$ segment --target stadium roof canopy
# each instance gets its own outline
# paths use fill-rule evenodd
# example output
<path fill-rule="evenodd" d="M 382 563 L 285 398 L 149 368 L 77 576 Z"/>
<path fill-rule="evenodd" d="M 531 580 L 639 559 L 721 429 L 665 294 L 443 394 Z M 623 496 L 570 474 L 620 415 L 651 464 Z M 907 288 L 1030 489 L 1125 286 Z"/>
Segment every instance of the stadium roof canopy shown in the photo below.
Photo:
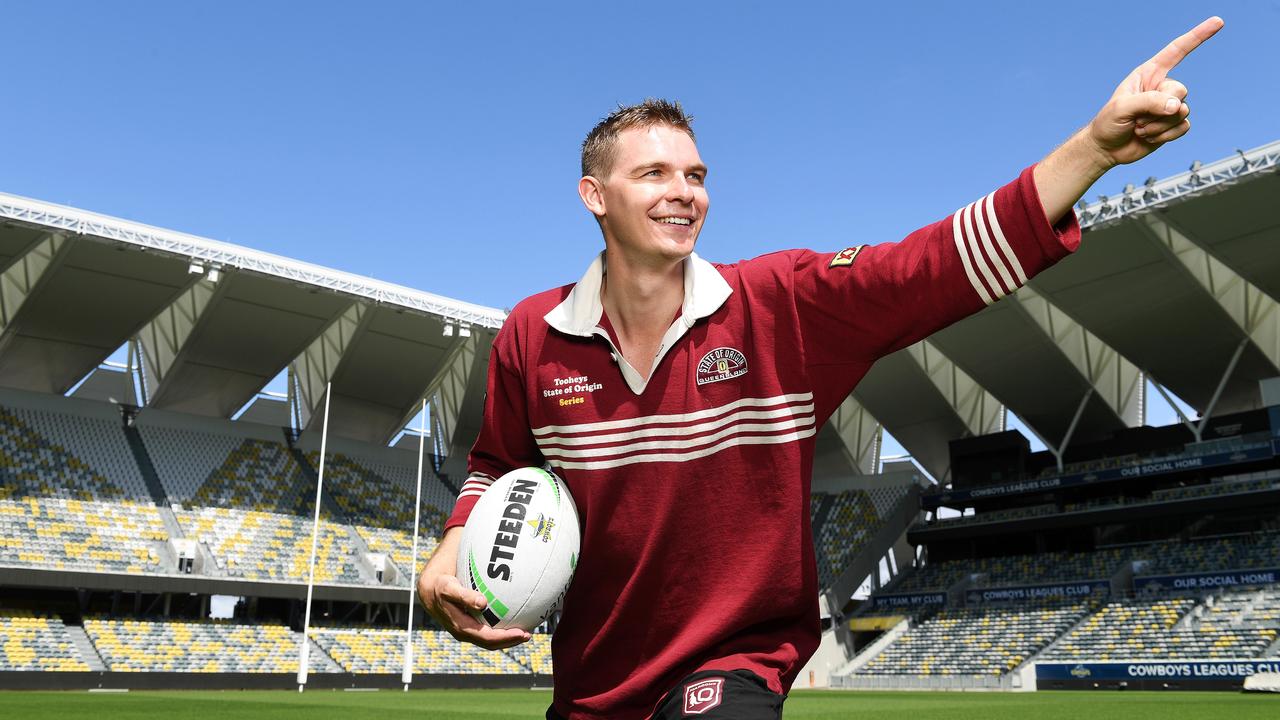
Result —
<path fill-rule="evenodd" d="M 1085 231 L 1081 248 L 1070 258 L 1038 276 L 1017 293 L 911 347 L 880 360 L 856 390 L 853 397 L 938 479 L 948 475 L 948 440 L 1004 429 L 1005 408 L 1014 413 L 1054 451 L 1062 451 L 1072 442 L 1103 437 L 1116 430 L 1144 424 L 1145 378 L 1181 399 L 1203 415 L 1218 415 L 1262 406 L 1258 381 L 1280 375 L 1280 210 L 1280 141 L 1206 165 L 1196 162 L 1187 172 L 1080 205 L 1077 212 Z M 843 444 L 854 458 L 855 439 L 847 434 Z M 838 432 L 827 427 L 825 441 L 836 443 Z"/>
<path fill-rule="evenodd" d="M 333 382 L 331 432 L 384 445 L 417 411 L 420 398 L 431 396 L 446 435 L 456 428 L 473 367 L 484 362 L 492 335 L 505 318 L 505 312 L 221 242 L 20 197 L 0 195 L 0 385 L 48 393 L 67 393 L 128 342 L 136 359 L 138 393 L 146 406 L 209 416 L 230 417 L 258 398 L 258 393 L 287 367 L 294 423 L 303 428 L 318 424 L 325 383 Z M 290 425 L 285 402 L 258 414 L 281 425 Z M 135 402 L 133 386 L 110 393 L 117 399 Z"/>
<path fill-rule="evenodd" d="M 268 403 L 257 394 L 288 367 L 292 421 L 301 428 L 317 426 L 325 381 L 333 381 L 332 433 L 381 445 L 397 434 L 426 397 L 439 450 L 470 445 L 478 425 L 488 349 L 503 312 L 216 241 L 0 193 L 0 385 L 55 394 L 89 386 L 104 359 L 128 342 L 138 360 L 136 395 L 148 406 L 223 418 L 237 414 L 289 425 L 283 402 Z M 947 477 L 949 440 L 1005 429 L 1005 408 L 1019 416 L 1056 453 L 1072 443 L 1145 423 L 1145 378 L 1178 396 L 1204 415 L 1260 407 L 1259 380 L 1280 375 L 1280 219 L 1275 200 L 1280 197 L 1280 141 L 1080 206 L 1078 214 L 1086 231 L 1081 250 L 1005 300 L 878 363 L 819 436 L 819 472 L 873 472 L 883 427 L 937 478 Z"/>

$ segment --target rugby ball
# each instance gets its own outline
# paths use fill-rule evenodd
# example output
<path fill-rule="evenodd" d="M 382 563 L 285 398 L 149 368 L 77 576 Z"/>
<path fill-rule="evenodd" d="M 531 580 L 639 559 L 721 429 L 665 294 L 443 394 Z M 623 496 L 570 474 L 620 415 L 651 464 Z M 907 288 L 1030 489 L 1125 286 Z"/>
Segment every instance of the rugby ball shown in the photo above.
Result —
<path fill-rule="evenodd" d="M 531 630 L 541 624 L 558 605 L 572 580 L 580 549 L 580 531 L 577 510 L 565 484 L 558 476 L 541 468 L 526 467 L 514 470 L 495 480 L 475 504 L 464 527 L 457 563 L 457 576 L 463 584 L 483 594 L 489 603 L 481 615 L 489 625 L 498 629 L 517 628 Z"/>

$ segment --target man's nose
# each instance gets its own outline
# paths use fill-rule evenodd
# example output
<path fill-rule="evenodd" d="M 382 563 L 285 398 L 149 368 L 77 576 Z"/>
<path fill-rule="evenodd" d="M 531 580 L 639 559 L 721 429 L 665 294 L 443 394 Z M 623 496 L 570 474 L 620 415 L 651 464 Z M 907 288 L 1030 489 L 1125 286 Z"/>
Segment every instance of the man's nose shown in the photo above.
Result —
<path fill-rule="evenodd" d="M 687 177 L 682 174 L 677 174 L 668 186 L 667 199 L 678 202 L 687 203 L 691 203 L 693 199 L 693 187 L 689 182 Z"/>

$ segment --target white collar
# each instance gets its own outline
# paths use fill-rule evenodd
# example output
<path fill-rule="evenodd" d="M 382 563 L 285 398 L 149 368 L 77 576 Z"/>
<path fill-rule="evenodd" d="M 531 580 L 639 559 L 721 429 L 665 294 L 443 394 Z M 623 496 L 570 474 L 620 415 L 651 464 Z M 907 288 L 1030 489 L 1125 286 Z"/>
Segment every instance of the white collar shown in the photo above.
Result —
<path fill-rule="evenodd" d="M 586 272 L 562 302 L 544 316 L 545 321 L 558 331 L 571 335 L 590 337 L 600 321 L 603 311 L 600 291 L 605 271 L 605 256 L 603 250 L 593 261 Z M 732 293 L 732 289 L 712 264 L 691 253 L 684 261 L 684 296 L 680 318 L 687 328 L 692 328 L 696 321 L 706 317 L 718 310 Z"/>

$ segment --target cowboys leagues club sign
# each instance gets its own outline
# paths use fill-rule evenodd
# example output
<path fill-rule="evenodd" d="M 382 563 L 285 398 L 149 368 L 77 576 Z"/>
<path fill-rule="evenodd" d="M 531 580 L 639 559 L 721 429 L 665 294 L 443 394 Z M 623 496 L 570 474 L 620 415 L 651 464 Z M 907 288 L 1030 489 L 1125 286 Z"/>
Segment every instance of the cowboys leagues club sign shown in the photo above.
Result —
<path fill-rule="evenodd" d="M 1267 672 L 1280 672 L 1280 658 L 1257 660 L 1195 660 L 1084 662 L 1060 663 L 1036 663 L 1035 668 L 1037 680 L 1146 680 L 1187 681 L 1228 680 L 1241 681 L 1255 674 Z"/>

